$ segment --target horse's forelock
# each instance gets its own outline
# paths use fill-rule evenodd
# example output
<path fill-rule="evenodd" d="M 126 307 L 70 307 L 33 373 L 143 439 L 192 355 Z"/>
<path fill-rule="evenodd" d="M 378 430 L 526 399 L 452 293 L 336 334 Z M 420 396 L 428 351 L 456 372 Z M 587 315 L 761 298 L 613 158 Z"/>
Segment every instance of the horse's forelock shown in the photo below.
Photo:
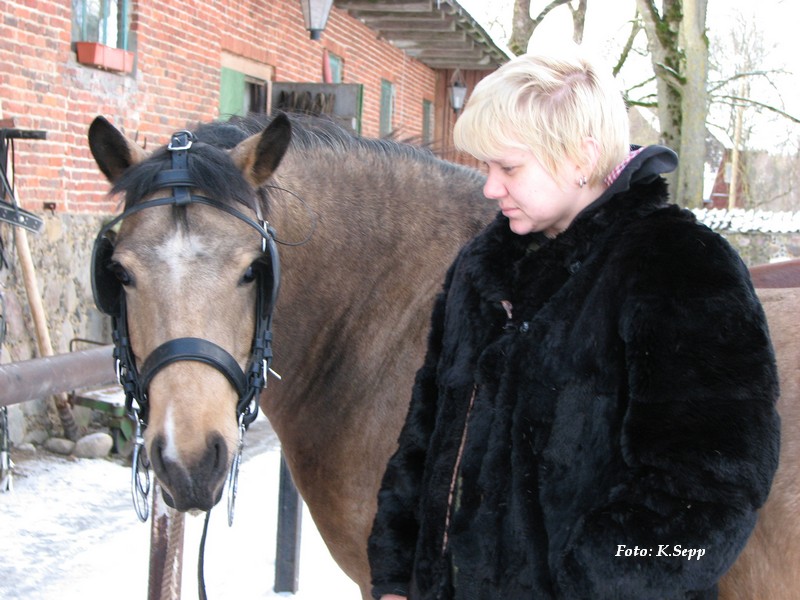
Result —
<path fill-rule="evenodd" d="M 229 157 L 226 151 L 245 139 L 246 135 L 241 129 L 221 123 L 202 125 L 196 132 L 197 140 L 188 152 L 188 167 L 190 176 L 195 185 L 205 195 L 230 204 L 238 203 L 253 208 L 253 196 L 251 188 L 240 171 Z M 124 193 L 126 210 L 159 190 L 155 185 L 156 177 L 163 171 L 172 168 L 171 156 L 166 147 L 162 147 L 145 161 L 127 170 L 114 184 L 111 194 Z"/>

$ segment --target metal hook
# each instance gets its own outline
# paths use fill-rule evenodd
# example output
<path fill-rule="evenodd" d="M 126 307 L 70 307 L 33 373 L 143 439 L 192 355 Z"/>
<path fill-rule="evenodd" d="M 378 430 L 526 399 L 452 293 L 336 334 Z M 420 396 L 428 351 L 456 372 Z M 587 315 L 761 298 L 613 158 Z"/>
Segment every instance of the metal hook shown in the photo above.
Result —
<path fill-rule="evenodd" d="M 149 469 L 149 463 L 144 445 L 144 440 L 142 434 L 142 423 L 138 415 L 138 411 L 134 409 L 133 414 L 136 423 L 135 442 L 132 459 L 131 492 L 135 511 L 140 521 L 143 522 L 147 521 L 149 514 L 148 498 L 151 487 L 151 483 Z"/>

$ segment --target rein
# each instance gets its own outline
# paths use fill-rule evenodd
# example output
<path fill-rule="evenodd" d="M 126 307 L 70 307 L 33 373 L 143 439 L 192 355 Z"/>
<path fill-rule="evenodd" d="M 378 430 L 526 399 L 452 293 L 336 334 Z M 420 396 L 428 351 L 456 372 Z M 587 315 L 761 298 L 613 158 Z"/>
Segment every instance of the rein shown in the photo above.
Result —
<path fill-rule="evenodd" d="M 216 199 L 190 193 L 196 186 L 188 170 L 188 152 L 196 139 L 190 131 L 180 131 L 173 134 L 168 148 L 171 158 L 171 168 L 158 174 L 154 183 L 157 189 L 172 189 L 172 195 L 139 203 L 128 209 L 101 228 L 94 242 L 92 261 L 92 284 L 95 301 L 99 309 L 112 317 L 113 339 L 117 378 L 125 393 L 127 413 L 135 423 L 135 442 L 132 460 L 131 490 L 134 507 L 140 521 L 145 522 L 149 515 L 148 496 L 151 489 L 149 464 L 144 445 L 143 432 L 147 425 L 149 385 L 156 374 L 170 364 L 180 361 L 196 361 L 212 366 L 223 374 L 237 392 L 237 417 L 239 428 L 239 441 L 228 476 L 228 524 L 232 524 L 244 435 L 258 413 L 258 396 L 267 384 L 267 376 L 272 362 L 272 317 L 280 282 L 280 265 L 275 232 L 268 222 L 261 219 L 260 208 L 256 202 L 257 222 L 235 208 Z M 157 206 L 187 206 L 191 204 L 204 204 L 231 215 L 257 231 L 262 239 L 262 259 L 267 266 L 257 271 L 256 323 L 248 367 L 244 370 L 227 350 L 208 340 L 190 337 L 168 340 L 153 350 L 138 370 L 130 342 L 124 289 L 115 278 L 112 283 L 105 274 L 115 247 L 108 233 L 121 221 L 135 213 Z M 209 510 L 205 520 L 198 564 L 198 576 L 201 598 L 206 598 L 203 580 L 203 559 L 208 522 Z"/>

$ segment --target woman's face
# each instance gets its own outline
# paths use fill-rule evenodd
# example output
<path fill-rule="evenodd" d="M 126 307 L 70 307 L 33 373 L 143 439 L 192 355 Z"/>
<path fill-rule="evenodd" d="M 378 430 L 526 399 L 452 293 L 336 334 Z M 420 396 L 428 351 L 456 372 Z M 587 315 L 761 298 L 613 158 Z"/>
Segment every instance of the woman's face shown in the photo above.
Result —
<path fill-rule="evenodd" d="M 560 171 L 558 181 L 551 176 L 531 152 L 512 149 L 487 162 L 487 179 L 482 192 L 486 197 L 497 201 L 500 209 L 509 220 L 510 228 L 515 233 L 521 235 L 533 232 L 543 232 L 549 237 L 554 237 L 566 229 L 579 212 L 589 203 L 577 181 L 580 175 L 576 166 L 565 165 Z"/>

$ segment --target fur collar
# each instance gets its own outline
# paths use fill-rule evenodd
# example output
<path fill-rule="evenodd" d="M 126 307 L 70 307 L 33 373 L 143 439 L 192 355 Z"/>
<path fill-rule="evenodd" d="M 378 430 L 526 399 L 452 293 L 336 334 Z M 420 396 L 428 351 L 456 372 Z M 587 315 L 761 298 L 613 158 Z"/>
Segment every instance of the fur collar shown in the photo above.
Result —
<path fill-rule="evenodd" d="M 508 219 L 501 214 L 467 245 L 462 256 L 462 266 L 464 273 L 485 301 L 493 304 L 518 297 L 523 290 L 536 286 L 544 296 L 548 296 L 581 267 L 593 250 L 606 240 L 624 230 L 625 226 L 666 205 L 668 196 L 666 183 L 656 171 L 671 171 L 677 163 L 676 154 L 667 148 L 652 145 L 635 157 L 606 192 L 580 213 L 569 227 L 556 238 L 551 239 L 538 232 L 521 236 L 510 231 Z"/>

